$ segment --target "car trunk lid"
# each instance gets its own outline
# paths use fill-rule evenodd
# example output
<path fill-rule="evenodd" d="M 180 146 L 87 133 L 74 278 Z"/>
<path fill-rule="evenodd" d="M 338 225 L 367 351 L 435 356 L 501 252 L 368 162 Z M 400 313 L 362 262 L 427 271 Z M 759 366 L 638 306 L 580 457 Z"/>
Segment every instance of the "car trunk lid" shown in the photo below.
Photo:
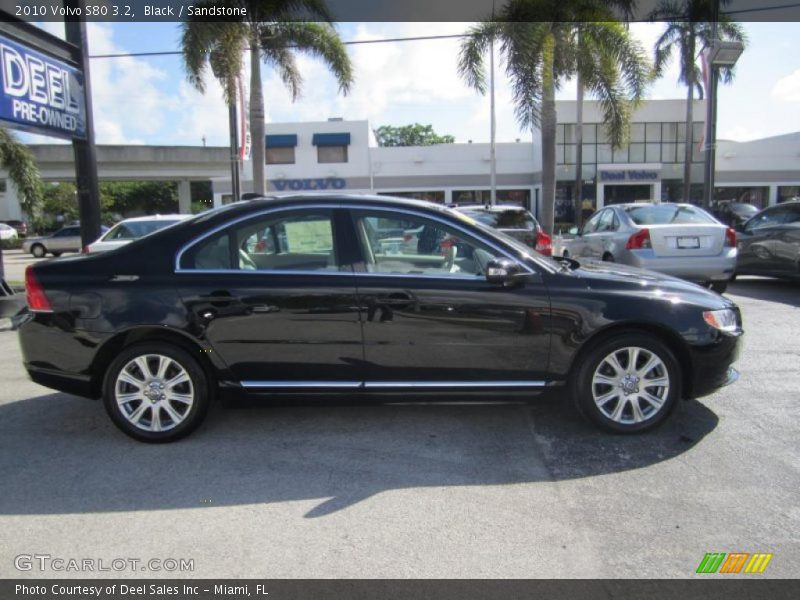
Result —
<path fill-rule="evenodd" d="M 648 225 L 653 252 L 656 256 L 665 257 L 715 256 L 720 254 L 725 243 L 726 227 L 718 224 L 683 224 L 679 225 Z"/>

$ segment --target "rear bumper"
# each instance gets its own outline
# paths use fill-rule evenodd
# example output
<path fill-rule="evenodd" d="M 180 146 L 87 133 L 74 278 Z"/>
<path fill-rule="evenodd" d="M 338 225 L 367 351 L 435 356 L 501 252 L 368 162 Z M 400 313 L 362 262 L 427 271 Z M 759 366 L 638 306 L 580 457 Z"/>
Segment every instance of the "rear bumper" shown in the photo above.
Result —
<path fill-rule="evenodd" d="M 625 260 L 620 261 L 637 267 L 655 271 L 688 280 L 700 282 L 713 281 L 727 281 L 732 277 L 736 269 L 737 253 L 736 248 L 726 248 L 722 255 L 705 257 L 701 256 L 685 257 L 656 257 L 652 250 L 626 250 Z"/>
<path fill-rule="evenodd" d="M 58 371 L 36 368 L 26 364 L 25 367 L 32 381 L 40 385 L 63 392 L 88 398 L 96 398 L 97 396 L 93 391 L 90 377 L 81 375 L 70 374 Z"/>

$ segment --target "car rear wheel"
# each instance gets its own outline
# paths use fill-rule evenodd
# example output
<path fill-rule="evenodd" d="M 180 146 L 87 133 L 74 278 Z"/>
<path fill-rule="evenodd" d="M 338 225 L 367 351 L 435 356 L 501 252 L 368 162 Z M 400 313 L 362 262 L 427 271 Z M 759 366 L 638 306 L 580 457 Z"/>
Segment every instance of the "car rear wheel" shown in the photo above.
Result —
<path fill-rule="evenodd" d="M 36 244 L 31 247 L 31 253 L 34 257 L 39 258 L 43 258 L 46 253 L 44 246 L 40 244 Z"/>
<path fill-rule="evenodd" d="M 602 258 L 602 261 L 609 262 L 613 263 L 615 260 L 612 254 L 608 253 L 605 253 Z"/>
<path fill-rule="evenodd" d="M 60 257 L 62 254 L 62 252 L 58 252 L 54 251 L 50 253 L 55 257 Z"/>
<path fill-rule="evenodd" d="M 174 441 L 189 434 L 200 425 L 206 415 L 210 401 L 208 378 L 197 360 L 180 348 L 166 344 L 136 344 L 126 349 L 110 364 L 104 379 L 103 394 L 105 408 L 115 425 L 126 434 L 140 441 L 155 443 Z"/>
<path fill-rule="evenodd" d="M 657 339 L 638 333 L 617 336 L 603 342 L 591 350 L 580 365 L 573 386 L 573 397 L 580 412 L 588 419 L 605 430 L 617 433 L 633 433 L 646 431 L 659 425 L 673 409 L 681 387 L 681 374 L 677 361 L 668 347 Z"/>

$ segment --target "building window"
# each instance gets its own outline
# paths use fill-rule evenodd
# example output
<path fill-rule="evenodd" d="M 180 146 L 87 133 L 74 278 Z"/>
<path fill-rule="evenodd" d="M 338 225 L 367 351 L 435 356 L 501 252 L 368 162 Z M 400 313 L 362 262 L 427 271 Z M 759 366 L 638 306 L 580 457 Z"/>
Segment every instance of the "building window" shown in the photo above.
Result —
<path fill-rule="evenodd" d="M 0 194 L 5 194 L 7 190 L 7 183 L 5 179 L 0 179 Z"/>
<path fill-rule="evenodd" d="M 629 162 L 629 155 L 627 146 L 619 149 L 615 149 L 613 152 L 613 163 L 625 163 Z"/>
<path fill-rule="evenodd" d="M 646 142 L 661 142 L 661 123 L 646 123 Z"/>
<path fill-rule="evenodd" d="M 278 147 L 272 148 L 266 147 L 266 164 L 295 164 L 295 147 Z"/>
<path fill-rule="evenodd" d="M 348 163 L 348 147 L 345 145 L 337 146 L 333 145 L 317 146 L 318 163 Z"/>
<path fill-rule="evenodd" d="M 596 150 L 596 145 L 593 143 L 583 144 L 583 163 L 585 164 L 596 163 L 596 157 L 597 159 Z"/>
<path fill-rule="evenodd" d="M 631 163 L 645 163 L 645 145 L 642 143 L 632 143 L 629 148 L 629 158 Z"/>
<path fill-rule="evenodd" d="M 583 143 L 595 143 L 597 140 L 597 124 L 584 124 L 583 129 Z"/>
<path fill-rule="evenodd" d="M 645 160 L 646 163 L 656 163 L 661 161 L 661 156 L 660 152 L 661 148 L 661 143 L 646 143 L 645 146 L 645 153 L 646 151 Z"/>
<path fill-rule="evenodd" d="M 635 123 L 631 125 L 631 142 L 639 143 L 645 141 L 645 128 L 644 124 L 640 123 Z"/>
<path fill-rule="evenodd" d="M 611 163 L 613 158 L 612 152 L 612 148 L 610 144 L 598 144 L 597 149 L 597 163 Z"/>

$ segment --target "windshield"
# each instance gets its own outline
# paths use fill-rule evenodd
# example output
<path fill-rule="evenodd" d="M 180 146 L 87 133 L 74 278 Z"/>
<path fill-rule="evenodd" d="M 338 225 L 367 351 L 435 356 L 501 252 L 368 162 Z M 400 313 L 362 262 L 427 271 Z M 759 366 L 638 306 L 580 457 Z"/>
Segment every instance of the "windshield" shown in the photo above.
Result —
<path fill-rule="evenodd" d="M 716 223 L 715 219 L 701 209 L 691 206 L 668 204 L 660 205 L 625 206 L 625 211 L 636 225 L 695 224 L 705 224 Z"/>
<path fill-rule="evenodd" d="M 166 219 L 148 221 L 133 221 L 120 223 L 109 232 L 104 239 L 105 241 L 128 240 L 138 239 L 165 227 L 180 222 L 180 220 Z"/>
<path fill-rule="evenodd" d="M 463 210 L 462 212 L 467 215 L 484 224 L 497 229 L 512 229 L 529 230 L 536 229 L 536 221 L 527 211 L 510 209 L 493 211 L 485 210 Z"/>

